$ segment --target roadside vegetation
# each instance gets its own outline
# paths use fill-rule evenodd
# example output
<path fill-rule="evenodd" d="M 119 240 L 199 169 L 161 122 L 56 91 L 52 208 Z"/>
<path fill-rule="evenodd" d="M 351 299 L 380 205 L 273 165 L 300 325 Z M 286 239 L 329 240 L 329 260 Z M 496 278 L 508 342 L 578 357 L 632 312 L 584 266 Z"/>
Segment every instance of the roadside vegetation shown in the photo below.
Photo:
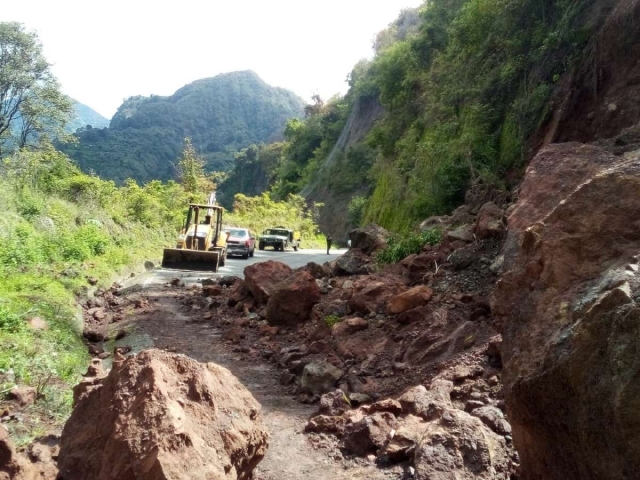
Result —
<path fill-rule="evenodd" d="M 71 405 L 70 386 L 76 383 L 89 361 L 81 338 L 82 322 L 76 303 L 89 293 L 92 282 L 99 287 L 107 287 L 130 267 L 140 265 L 146 260 L 156 261 L 164 247 L 172 243 L 182 223 L 186 204 L 191 201 L 204 202 L 206 189 L 214 186 L 215 178 L 206 177 L 188 141 L 179 164 L 181 169 L 180 182 L 153 181 L 143 186 L 130 179 L 121 187 L 92 175 L 83 174 L 68 157 L 43 140 L 37 149 L 21 150 L 4 159 L 0 167 L 0 207 L 3 213 L 0 223 L 0 396 L 4 395 L 15 385 L 28 385 L 37 388 L 39 398 L 32 410 L 48 422 L 62 420 L 68 413 Z M 300 197 L 291 196 L 284 202 L 272 201 L 267 194 L 254 198 L 238 195 L 234 213 L 225 216 L 225 223 L 246 226 L 257 232 L 277 224 L 285 224 L 302 232 L 305 247 L 318 246 L 313 215 Z M 37 425 L 11 424 L 17 439 L 26 441 L 39 432 Z"/>
<path fill-rule="evenodd" d="M 585 47 L 598 27 L 598 17 L 588 14 L 588 3 L 569 0 L 432 0 L 415 9 L 405 10 L 374 42 L 375 56 L 372 61 L 363 60 L 355 66 L 348 78 L 350 89 L 346 95 L 324 102 L 318 98 L 305 111 L 305 119 L 289 121 L 285 130 L 285 142 L 279 146 L 280 155 L 264 164 L 269 189 L 277 200 L 299 193 L 319 181 L 326 186 L 325 195 L 351 193 L 354 199 L 345 214 L 354 225 L 373 222 L 399 233 L 411 232 L 418 222 L 432 215 L 446 214 L 464 201 L 466 192 L 478 185 L 484 189 L 506 190 L 520 178 L 538 132 L 549 118 L 552 103 L 564 76 L 575 69 L 589 52 Z M 383 107 L 384 113 L 363 141 L 346 149 L 328 168 L 321 168 L 328 158 L 355 104 L 372 99 Z M 245 170 L 238 168 L 230 175 L 236 187 L 241 184 Z"/>
<path fill-rule="evenodd" d="M 252 198 L 241 194 L 236 194 L 232 212 L 224 216 L 224 224 L 249 228 L 259 237 L 265 229 L 281 226 L 301 232 L 301 248 L 322 248 L 325 244 L 325 238 L 318 232 L 317 220 L 318 210 L 323 205 L 314 205 L 312 209 L 307 208 L 304 198 L 297 195 L 290 194 L 285 201 L 275 201 L 267 192 Z"/>
<path fill-rule="evenodd" d="M 439 244 L 442 239 L 442 233 L 436 229 L 429 229 L 418 233 L 409 233 L 401 235 L 397 234 L 392 236 L 389 240 L 387 246 L 376 254 L 376 262 L 380 265 L 395 263 L 399 262 L 410 255 L 420 253 L 425 246 L 429 245 L 433 246 Z"/>

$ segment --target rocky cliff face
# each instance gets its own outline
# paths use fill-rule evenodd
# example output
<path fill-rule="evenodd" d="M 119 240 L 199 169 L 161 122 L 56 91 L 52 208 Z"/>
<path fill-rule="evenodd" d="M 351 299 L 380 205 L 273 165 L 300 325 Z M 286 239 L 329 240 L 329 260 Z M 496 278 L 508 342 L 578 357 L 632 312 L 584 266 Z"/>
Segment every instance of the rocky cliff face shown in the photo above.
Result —
<path fill-rule="evenodd" d="M 530 164 L 521 190 L 520 199 L 508 218 L 509 233 L 505 251 L 505 273 L 498 283 L 493 295 L 492 310 L 504 337 L 503 353 L 505 396 L 515 444 L 521 456 L 523 479 L 628 479 L 637 475 L 640 460 L 638 419 L 640 415 L 640 361 L 637 354 L 640 337 L 640 309 L 637 304 L 640 292 L 638 257 L 640 246 L 640 151 L 626 152 L 573 143 L 549 146 L 541 151 Z"/>
<path fill-rule="evenodd" d="M 337 241 L 346 243 L 349 230 L 355 226 L 351 224 L 347 208 L 352 197 L 359 194 L 366 193 L 365 179 L 360 179 L 359 184 L 354 187 L 343 189 L 337 187 L 334 175 L 340 175 L 339 163 L 341 159 L 345 162 L 349 162 L 349 158 L 345 157 L 349 150 L 363 141 L 375 123 L 383 115 L 383 109 L 378 99 L 374 97 L 357 99 L 341 134 L 327 160 L 322 164 L 317 181 L 307 186 L 301 193 L 306 199 L 308 203 L 319 202 L 324 203 L 324 207 L 320 211 L 318 222 L 322 231 L 332 234 Z"/>

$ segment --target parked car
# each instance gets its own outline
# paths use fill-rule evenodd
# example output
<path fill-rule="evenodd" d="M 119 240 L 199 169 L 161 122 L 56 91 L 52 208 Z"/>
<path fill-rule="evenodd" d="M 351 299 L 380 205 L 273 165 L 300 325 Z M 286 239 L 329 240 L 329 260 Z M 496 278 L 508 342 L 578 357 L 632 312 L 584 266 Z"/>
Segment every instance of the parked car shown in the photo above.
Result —
<path fill-rule="evenodd" d="M 254 256 L 255 248 L 255 237 L 249 229 L 245 228 L 230 227 L 226 230 L 229 235 L 227 241 L 227 256 L 240 255 L 245 259 Z"/>

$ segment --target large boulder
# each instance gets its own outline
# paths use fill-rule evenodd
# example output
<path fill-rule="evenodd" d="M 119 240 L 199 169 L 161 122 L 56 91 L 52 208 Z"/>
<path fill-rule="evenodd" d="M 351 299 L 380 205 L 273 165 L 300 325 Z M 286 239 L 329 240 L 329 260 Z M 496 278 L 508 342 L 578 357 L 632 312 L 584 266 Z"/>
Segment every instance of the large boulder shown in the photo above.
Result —
<path fill-rule="evenodd" d="M 453 408 L 446 411 L 444 415 L 435 421 L 427 423 L 425 428 L 415 449 L 414 460 L 416 480 L 509 480 L 514 470 L 505 439 L 491 431 L 478 419 L 461 410 Z"/>
<path fill-rule="evenodd" d="M 355 248 L 351 248 L 337 259 L 334 264 L 334 273 L 341 276 L 352 275 L 361 275 L 370 273 L 370 267 L 371 259 L 359 249 Z"/>
<path fill-rule="evenodd" d="M 349 234 L 349 237 L 351 241 L 351 247 L 359 249 L 365 254 L 370 255 L 376 251 L 386 247 L 390 235 L 388 231 L 378 225 L 370 224 L 364 227 L 352 230 Z"/>
<path fill-rule="evenodd" d="M 499 237 L 505 233 L 505 225 L 503 220 L 504 216 L 504 210 L 499 207 L 492 202 L 488 202 L 481 207 L 476 218 L 476 221 L 474 233 L 480 239 Z"/>
<path fill-rule="evenodd" d="M 343 371 L 329 363 L 321 360 L 317 360 L 307 364 L 304 368 L 300 383 L 303 390 L 309 393 L 319 395 L 332 391 L 342 376 Z"/>
<path fill-rule="evenodd" d="M 185 479 L 213 480 L 250 479 L 253 470 L 266 453 L 268 439 L 259 405 L 247 389 L 227 370 L 212 363 L 202 364 L 185 356 L 157 350 L 148 350 L 128 359 L 116 358 L 112 370 L 99 386 L 85 393 L 79 400 L 62 433 L 59 458 L 60 477 L 66 480 L 180 480 Z"/>
<path fill-rule="evenodd" d="M 417 286 L 390 298 L 387 304 L 387 312 L 391 314 L 399 314 L 404 312 L 427 304 L 433 295 L 433 291 L 429 287 L 423 286 Z"/>
<path fill-rule="evenodd" d="M 267 261 L 253 264 L 245 267 L 244 272 L 246 286 L 255 299 L 258 305 L 262 305 L 266 304 L 276 284 L 284 280 L 291 275 L 292 271 L 290 267 L 282 262 L 274 261 Z"/>
<path fill-rule="evenodd" d="M 307 270 L 301 270 L 293 274 L 273 287 L 267 305 L 266 317 L 269 324 L 278 326 L 293 325 L 308 320 L 313 306 L 319 302 L 321 297 L 320 289 L 312 275 Z"/>
<path fill-rule="evenodd" d="M 519 202 L 508 219 L 509 232 L 505 249 L 505 272 L 494 292 L 492 311 L 503 335 L 502 356 L 506 402 L 515 445 L 521 455 L 523 479 L 628 479 L 640 470 L 640 401 L 640 366 L 637 346 L 640 339 L 640 308 L 636 302 L 640 291 L 640 279 L 637 255 L 640 249 L 640 153 L 636 151 L 619 157 L 601 148 L 573 143 L 549 146 L 532 160 L 521 189 Z"/>
<path fill-rule="evenodd" d="M 405 433 L 403 441 L 398 443 L 394 448 L 410 448 L 412 439 L 416 442 L 414 458 L 416 473 L 415 478 L 419 480 L 508 480 L 515 469 L 506 440 L 503 436 L 496 434 L 479 419 L 455 407 L 450 399 L 454 389 L 453 382 L 441 379 L 435 379 L 428 389 L 423 386 L 412 387 L 398 399 L 404 411 L 425 421 L 421 422 L 416 419 L 408 424 L 409 430 Z"/>
<path fill-rule="evenodd" d="M 383 279 L 385 280 L 375 281 L 370 280 L 358 282 L 354 287 L 354 293 L 348 303 L 351 311 L 361 314 L 366 314 L 375 313 L 384 310 L 387 301 L 393 296 L 400 292 L 403 286 L 399 281 Z"/>

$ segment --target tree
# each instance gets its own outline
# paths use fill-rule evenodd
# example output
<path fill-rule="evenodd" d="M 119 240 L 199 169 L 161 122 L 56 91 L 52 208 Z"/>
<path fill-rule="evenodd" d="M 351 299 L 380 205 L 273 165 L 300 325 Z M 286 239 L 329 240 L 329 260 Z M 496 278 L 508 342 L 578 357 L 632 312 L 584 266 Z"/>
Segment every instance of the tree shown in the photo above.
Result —
<path fill-rule="evenodd" d="M 7 145 L 20 148 L 34 145 L 44 136 L 55 137 L 63 134 L 64 125 L 73 117 L 73 102 L 60 91 L 60 86 L 50 70 L 50 65 L 44 57 L 41 45 L 35 33 L 25 31 L 23 25 L 13 22 L 0 22 L 0 154 Z"/>
<path fill-rule="evenodd" d="M 188 137 L 184 139 L 184 146 L 182 156 L 178 162 L 178 173 L 179 179 L 184 189 L 192 200 L 203 197 L 207 193 L 213 188 L 212 182 L 206 177 L 204 170 L 204 161 L 198 155 L 191 142 L 191 138 Z"/>

